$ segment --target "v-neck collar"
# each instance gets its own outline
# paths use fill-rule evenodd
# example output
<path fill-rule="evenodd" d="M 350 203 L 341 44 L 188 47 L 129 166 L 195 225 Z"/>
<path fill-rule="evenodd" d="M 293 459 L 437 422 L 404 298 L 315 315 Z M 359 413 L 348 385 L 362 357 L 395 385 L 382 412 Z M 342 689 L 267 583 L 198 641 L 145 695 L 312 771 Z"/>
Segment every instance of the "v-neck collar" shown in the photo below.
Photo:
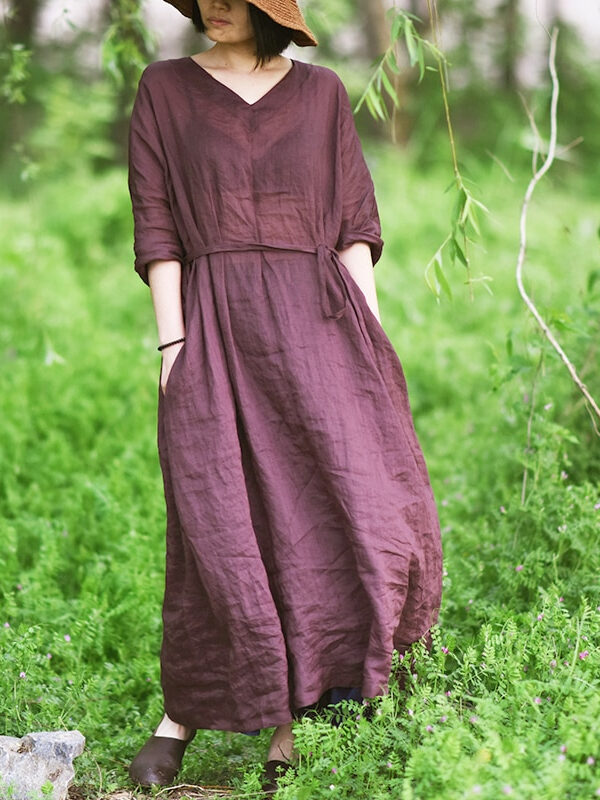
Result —
<path fill-rule="evenodd" d="M 218 87 L 220 87 L 226 92 L 231 95 L 247 108 L 253 108 L 257 106 L 261 103 L 286 82 L 289 76 L 297 71 L 296 61 L 290 58 L 291 66 L 283 76 L 269 89 L 259 98 L 251 104 L 234 90 L 215 77 L 206 69 L 199 64 L 192 56 L 188 56 L 187 60 L 191 62 L 207 79 Z"/>

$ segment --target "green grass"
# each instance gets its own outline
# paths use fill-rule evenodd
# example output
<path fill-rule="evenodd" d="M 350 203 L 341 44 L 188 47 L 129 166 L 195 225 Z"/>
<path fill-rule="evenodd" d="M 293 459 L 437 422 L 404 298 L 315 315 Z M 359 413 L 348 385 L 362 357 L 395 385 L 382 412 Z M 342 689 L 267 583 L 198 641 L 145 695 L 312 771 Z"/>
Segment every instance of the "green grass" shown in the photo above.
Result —
<path fill-rule="evenodd" d="M 383 323 L 405 367 L 416 422 L 440 508 L 446 568 L 442 615 L 431 654 L 418 650 L 395 669 L 403 680 L 366 720 L 363 709 L 349 705 L 339 729 L 321 718 L 298 725 L 299 773 L 293 784 L 280 791 L 281 798 L 325 798 L 447 800 L 466 797 L 589 798 L 599 795 L 600 665 L 599 447 L 588 417 L 567 376 L 526 316 L 514 285 L 519 203 L 527 177 L 519 170 L 513 185 L 495 165 L 471 167 L 491 212 L 474 255 L 474 274 L 492 277 L 493 297 L 478 284 L 470 301 L 461 266 L 447 268 L 455 299 L 438 305 L 423 283 L 423 268 L 445 235 L 451 198 L 442 192 L 450 177 L 443 171 L 422 172 L 388 149 L 370 151 L 386 241 L 383 260 L 376 267 Z M 35 187 L 20 201 L 2 200 L 0 357 L 2 362 L 0 483 L 0 734 L 22 735 L 31 730 L 78 727 L 87 738 L 87 749 L 77 762 L 77 782 L 91 799 L 127 785 L 126 766 L 161 714 L 158 662 L 164 550 L 164 513 L 154 425 L 159 363 L 149 294 L 132 270 L 130 214 L 124 172 L 116 170 L 95 177 L 84 171 Z M 597 398 L 600 393 L 597 352 L 600 314 L 598 229 L 600 204 L 586 192 L 584 180 L 561 165 L 537 193 L 531 211 L 528 280 L 537 302 L 557 329 Z M 249 797 L 256 788 L 268 738 L 204 731 L 190 747 L 181 777 L 183 782 L 230 785 Z M 523 467 L 528 469 L 526 500 L 521 502 Z M 527 421 L 531 414 L 532 436 L 527 448 Z"/>

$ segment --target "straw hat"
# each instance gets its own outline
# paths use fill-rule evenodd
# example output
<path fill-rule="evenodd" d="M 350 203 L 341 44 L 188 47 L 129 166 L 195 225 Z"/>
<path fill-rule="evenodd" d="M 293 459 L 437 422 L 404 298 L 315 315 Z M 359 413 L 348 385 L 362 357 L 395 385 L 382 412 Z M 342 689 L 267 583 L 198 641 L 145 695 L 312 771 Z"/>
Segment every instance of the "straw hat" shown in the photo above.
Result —
<path fill-rule="evenodd" d="M 247 0 L 271 17 L 277 23 L 294 31 L 293 41 L 300 46 L 316 46 L 318 43 L 314 35 L 307 25 L 299 8 L 296 0 Z M 184 15 L 191 18 L 193 5 L 197 0 L 166 0 Z"/>

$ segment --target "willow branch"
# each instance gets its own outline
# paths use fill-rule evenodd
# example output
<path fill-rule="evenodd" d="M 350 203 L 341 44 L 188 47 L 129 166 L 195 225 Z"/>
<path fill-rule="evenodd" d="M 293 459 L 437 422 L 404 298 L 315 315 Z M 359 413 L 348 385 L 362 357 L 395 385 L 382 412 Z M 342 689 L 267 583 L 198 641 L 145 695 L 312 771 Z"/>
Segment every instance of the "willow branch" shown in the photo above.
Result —
<path fill-rule="evenodd" d="M 519 292 L 526 306 L 536 321 L 542 332 L 557 353 L 570 374 L 571 378 L 586 400 L 590 410 L 600 419 L 600 408 L 579 376 L 574 366 L 553 334 L 524 288 L 523 279 L 523 273 L 527 248 L 527 216 L 530 202 L 534 191 L 537 185 L 551 167 L 555 159 L 557 144 L 557 111 L 560 86 L 556 70 L 556 48 L 558 33 L 558 29 L 554 28 L 551 35 L 549 58 L 549 69 L 552 81 L 552 91 L 550 117 L 551 128 L 548 152 L 542 165 L 534 174 L 529 184 L 523 201 L 520 219 L 520 247 L 517 261 L 516 274 L 516 280 Z"/>

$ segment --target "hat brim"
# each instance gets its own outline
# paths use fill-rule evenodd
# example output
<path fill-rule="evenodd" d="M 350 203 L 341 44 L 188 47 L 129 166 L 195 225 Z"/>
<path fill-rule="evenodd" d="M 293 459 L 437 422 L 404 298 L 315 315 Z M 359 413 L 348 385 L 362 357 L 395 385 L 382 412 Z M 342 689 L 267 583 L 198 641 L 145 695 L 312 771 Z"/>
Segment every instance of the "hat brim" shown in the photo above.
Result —
<path fill-rule="evenodd" d="M 287 0 L 247 0 L 266 14 L 279 24 L 293 31 L 292 41 L 299 46 L 318 46 L 318 41 L 305 22 L 301 12 L 294 2 Z M 196 0 L 166 0 L 185 16 L 191 19 L 193 4 Z"/>

